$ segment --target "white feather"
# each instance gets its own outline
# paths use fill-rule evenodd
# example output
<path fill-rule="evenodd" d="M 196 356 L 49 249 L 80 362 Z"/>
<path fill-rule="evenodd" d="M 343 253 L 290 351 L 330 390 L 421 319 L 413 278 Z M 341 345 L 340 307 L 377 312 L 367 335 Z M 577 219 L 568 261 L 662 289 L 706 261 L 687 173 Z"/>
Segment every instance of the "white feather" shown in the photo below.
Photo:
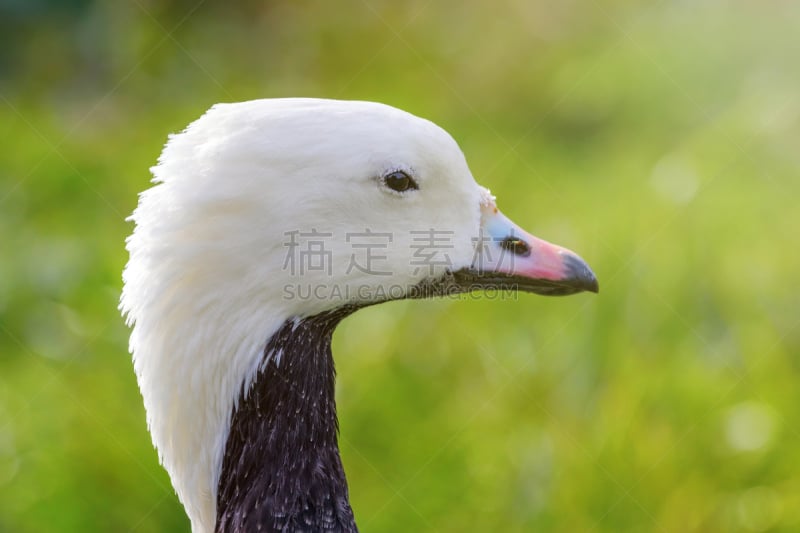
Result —
<path fill-rule="evenodd" d="M 452 231 L 452 248 L 446 250 L 453 268 L 470 265 L 479 228 L 481 202 L 486 202 L 489 193 L 475 183 L 458 146 L 445 131 L 428 121 L 382 104 L 308 99 L 280 99 L 216 105 L 182 132 L 171 136 L 153 172 L 155 185 L 143 193 L 131 218 L 136 225 L 126 244 L 131 256 L 123 275 L 124 285 L 120 307 L 132 329 L 130 348 L 154 444 L 197 533 L 212 532 L 215 526 L 217 485 L 231 414 L 243 388 L 247 390 L 260 365 L 267 338 L 288 318 L 312 315 L 358 299 L 418 283 L 429 273 L 414 262 L 413 230 Z M 326 242 L 331 253 L 331 275 L 321 271 L 292 272 L 285 267 L 287 232 L 315 230 L 333 233 Z M 393 240 L 382 250 L 381 270 L 391 270 L 392 276 L 378 276 L 347 268 L 354 250 L 344 236 L 347 232 L 392 232 Z M 378 177 L 397 168 L 410 171 L 420 188 L 400 195 L 384 188 Z M 337 285 L 341 290 L 337 298 L 286 298 L 284 286 L 298 283 L 308 287 Z"/>

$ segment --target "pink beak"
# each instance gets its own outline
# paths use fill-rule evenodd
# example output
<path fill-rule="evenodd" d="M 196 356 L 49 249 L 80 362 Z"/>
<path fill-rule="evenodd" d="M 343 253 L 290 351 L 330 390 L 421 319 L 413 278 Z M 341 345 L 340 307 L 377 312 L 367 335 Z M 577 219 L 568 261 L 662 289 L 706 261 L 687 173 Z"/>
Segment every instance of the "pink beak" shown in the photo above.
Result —
<path fill-rule="evenodd" d="M 572 251 L 540 239 L 526 232 L 500 212 L 493 200 L 487 199 L 482 206 L 481 234 L 476 245 L 475 258 L 471 267 L 455 273 L 460 285 L 469 285 L 470 289 L 489 288 L 506 288 L 546 295 L 568 295 L 583 291 L 598 292 L 599 286 L 596 277 L 585 261 Z"/>

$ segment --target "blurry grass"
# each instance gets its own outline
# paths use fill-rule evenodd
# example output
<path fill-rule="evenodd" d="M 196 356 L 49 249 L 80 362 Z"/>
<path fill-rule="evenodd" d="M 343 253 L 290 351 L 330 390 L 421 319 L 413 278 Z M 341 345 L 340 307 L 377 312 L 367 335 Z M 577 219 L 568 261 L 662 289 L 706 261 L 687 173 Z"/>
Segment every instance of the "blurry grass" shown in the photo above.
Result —
<path fill-rule="evenodd" d="M 237 8 L 208 6 L 189 3 L 77 3 L 54 11 L 9 4 L 0 74 L 0 402 L 0 531 L 188 531 L 187 522 L 152 448 L 116 308 L 129 214 L 168 133 L 179 130 L 216 101 L 299 95 L 380 100 L 439 122 L 460 142 L 477 180 L 493 190 L 505 212 L 527 229 L 580 252 L 596 268 L 601 295 L 557 299 L 397 302 L 365 310 L 348 319 L 335 334 L 343 453 L 356 516 L 363 531 L 794 531 L 800 528 L 798 330 L 800 114 L 795 30 L 800 12 L 792 3 L 663 2 L 647 7 L 628 2 L 464 4 L 417 2 L 402 4 L 354 2 L 347 5 L 246 3 Z"/>

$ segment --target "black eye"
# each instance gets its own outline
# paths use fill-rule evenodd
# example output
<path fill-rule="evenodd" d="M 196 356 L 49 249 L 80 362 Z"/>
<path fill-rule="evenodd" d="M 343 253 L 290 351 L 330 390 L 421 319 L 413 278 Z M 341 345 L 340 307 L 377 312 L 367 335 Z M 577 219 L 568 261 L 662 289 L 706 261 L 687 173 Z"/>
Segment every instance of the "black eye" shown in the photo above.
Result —
<path fill-rule="evenodd" d="M 385 185 L 396 192 L 404 192 L 410 190 L 417 190 L 419 185 L 406 173 L 402 171 L 395 171 L 383 177 Z"/>

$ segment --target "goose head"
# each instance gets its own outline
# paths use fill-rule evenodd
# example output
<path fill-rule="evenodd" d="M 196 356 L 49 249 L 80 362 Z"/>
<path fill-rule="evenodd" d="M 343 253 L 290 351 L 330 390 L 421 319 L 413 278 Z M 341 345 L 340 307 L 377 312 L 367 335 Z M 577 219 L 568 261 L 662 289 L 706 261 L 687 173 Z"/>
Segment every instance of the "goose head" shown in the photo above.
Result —
<path fill-rule="evenodd" d="M 393 299 L 414 298 L 497 287 L 553 296 L 597 290 L 597 281 L 586 263 L 571 251 L 529 235 L 499 211 L 494 197 L 473 179 L 462 152 L 450 135 L 433 123 L 378 103 L 305 99 L 276 99 L 217 105 L 179 134 L 171 135 L 153 172 L 155 186 L 143 192 L 131 219 L 136 226 L 126 245 L 131 256 L 123 274 L 124 286 L 120 307 L 131 327 L 130 348 L 153 442 L 196 532 L 236 529 L 220 523 L 222 513 L 247 513 L 246 505 L 276 506 L 274 491 L 287 490 L 283 497 L 308 508 L 303 483 L 281 480 L 277 441 L 310 455 L 316 492 L 327 490 L 325 483 L 344 485 L 344 499 L 333 506 L 344 514 L 342 529 L 347 530 L 348 508 L 343 475 L 323 471 L 341 469 L 337 452 L 328 466 L 305 432 L 331 423 L 335 449 L 335 407 L 332 402 L 332 366 L 304 365 L 318 354 L 330 354 L 329 339 L 336 321 L 355 309 Z M 288 402 L 297 410 L 327 408 L 319 420 L 291 414 L 248 432 L 243 429 L 247 416 L 273 420 L 257 409 L 279 409 Z M 282 394 L 321 397 L 307 403 L 257 397 L 276 393 L 289 375 L 295 381 Z M 263 482 L 268 488 L 233 498 L 233 488 Z M 233 485 L 228 477 L 242 475 L 235 465 L 257 462 Z M 299 374 L 316 372 L 331 374 L 320 382 Z M 296 441 L 279 441 L 283 430 L 296 436 Z M 341 499 L 342 486 L 330 493 Z"/>

